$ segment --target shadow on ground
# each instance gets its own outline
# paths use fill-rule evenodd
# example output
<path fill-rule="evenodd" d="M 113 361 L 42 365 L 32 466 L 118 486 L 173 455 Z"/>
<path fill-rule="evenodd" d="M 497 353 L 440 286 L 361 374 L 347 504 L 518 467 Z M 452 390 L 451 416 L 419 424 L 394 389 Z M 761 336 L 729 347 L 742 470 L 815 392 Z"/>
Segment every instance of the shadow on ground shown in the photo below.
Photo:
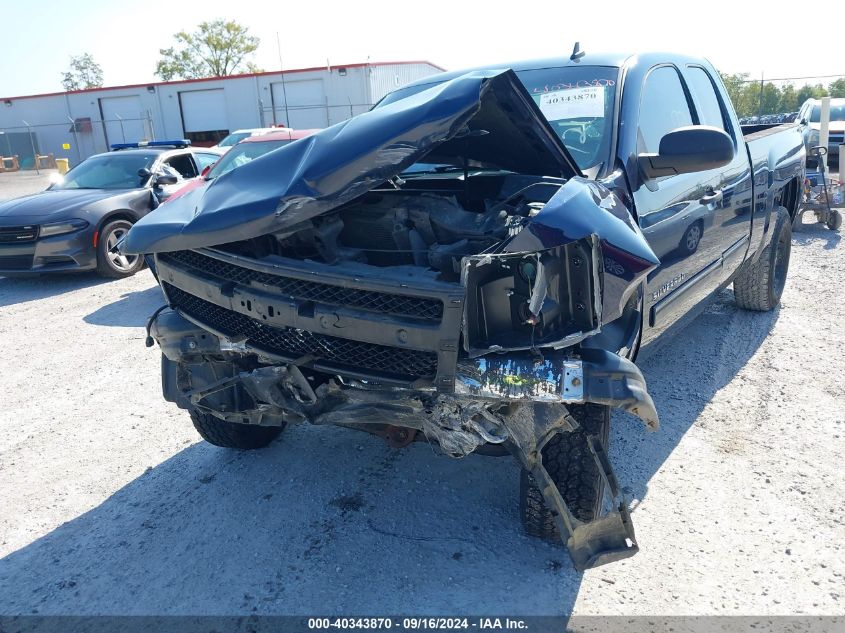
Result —
<path fill-rule="evenodd" d="M 138 327 L 145 326 L 151 314 L 158 308 L 166 303 L 159 286 L 154 286 L 141 291 L 135 291 L 124 294 L 118 300 L 99 308 L 82 319 L 87 323 L 102 326 L 123 327 Z"/>
<path fill-rule="evenodd" d="M 397 452 L 380 440 L 348 429 L 293 427 L 268 449 L 252 453 L 227 452 L 204 443 L 193 444 L 122 488 L 98 506 L 0 560 L 0 613 L 229 614 L 247 613 L 442 614 L 570 614 L 583 577 L 572 569 L 565 548 L 523 536 L 518 519 L 518 469 L 512 460 L 475 456 L 459 461 L 436 455 L 423 443 Z M 663 422 L 661 432 L 647 435 L 634 417 L 616 415 L 610 453 L 621 483 L 641 499 L 648 492 L 648 482 L 720 387 L 728 383 L 754 353 L 777 319 L 777 313 L 747 313 L 736 310 L 728 290 L 681 334 L 644 363 L 644 370 Z M 124 317 L 98 311 L 98 319 L 119 321 Z"/>
<path fill-rule="evenodd" d="M 98 276 L 92 272 L 85 273 L 61 275 L 57 274 L 47 274 L 30 277 L 0 277 L 0 307 L 24 303 L 43 299 L 86 288 L 91 288 L 111 281 Z"/>
<path fill-rule="evenodd" d="M 798 229 L 793 231 L 793 244 L 806 245 L 816 242 L 823 242 L 823 249 L 828 250 L 835 248 L 840 242 L 842 238 L 839 231 L 833 231 L 828 229 L 826 225 L 814 222 L 810 223 L 809 219 L 814 216 L 808 212 L 805 216 L 806 220 Z"/>
<path fill-rule="evenodd" d="M 753 312 L 741 310 L 734 302 L 732 290 L 722 290 L 711 304 L 688 326 L 639 363 L 660 416 L 662 428 L 656 433 L 648 433 L 636 417 L 616 411 L 609 450 L 621 484 L 634 498 L 643 499 L 647 494 L 649 481 L 689 430 L 699 419 L 701 413 L 717 392 L 729 383 L 755 353 L 773 328 L 779 313 L 779 308 L 769 312 Z"/>

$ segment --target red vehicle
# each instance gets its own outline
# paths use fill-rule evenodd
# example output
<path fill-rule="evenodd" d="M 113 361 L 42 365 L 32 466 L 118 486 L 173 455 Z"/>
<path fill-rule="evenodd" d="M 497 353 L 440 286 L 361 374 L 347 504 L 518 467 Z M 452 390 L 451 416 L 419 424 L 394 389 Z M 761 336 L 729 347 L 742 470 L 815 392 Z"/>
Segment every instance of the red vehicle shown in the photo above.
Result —
<path fill-rule="evenodd" d="M 247 137 L 235 145 L 215 163 L 203 170 L 201 177 L 191 181 L 168 197 L 168 201 L 182 196 L 195 189 L 206 186 L 214 179 L 269 152 L 299 139 L 304 138 L 320 130 L 317 129 L 307 129 L 299 130 L 288 128 L 281 128 L 277 131 L 260 135 Z"/>

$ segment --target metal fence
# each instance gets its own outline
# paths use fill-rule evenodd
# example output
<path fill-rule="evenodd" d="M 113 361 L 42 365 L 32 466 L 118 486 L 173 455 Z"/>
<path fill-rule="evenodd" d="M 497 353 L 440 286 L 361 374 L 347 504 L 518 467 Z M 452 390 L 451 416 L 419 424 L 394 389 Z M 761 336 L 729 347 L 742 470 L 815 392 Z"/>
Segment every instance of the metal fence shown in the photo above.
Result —
<path fill-rule="evenodd" d="M 134 118 L 118 118 L 106 119 L 68 117 L 66 121 L 32 124 L 25 120 L 21 120 L 13 125 L 0 126 L 0 156 L 11 157 L 16 155 L 22 169 L 35 168 L 35 156 L 53 154 L 55 158 L 68 158 L 73 166 L 91 155 L 108 151 L 111 144 L 152 139 L 156 138 L 156 124 L 151 112 L 147 111 Z M 259 127 L 282 125 L 299 129 L 324 128 L 367 111 L 373 106 L 369 103 L 354 103 L 350 100 L 344 104 L 315 103 L 311 104 L 276 102 L 260 101 L 255 105 Z"/>
<path fill-rule="evenodd" d="M 330 104 L 326 103 L 314 104 L 299 104 L 295 105 L 280 103 L 269 105 L 262 101 L 258 107 L 259 118 L 261 127 L 269 127 L 275 125 L 280 125 L 298 129 L 323 128 L 348 119 L 367 111 L 373 106 L 369 103 L 353 103 L 349 100 L 346 104 Z"/>
<path fill-rule="evenodd" d="M 91 118 L 72 118 L 68 117 L 67 121 L 43 124 L 30 124 L 23 119 L 20 125 L 0 127 L 0 156 L 7 157 L 17 156 L 21 169 L 30 169 L 35 167 L 35 156 L 49 152 L 68 159 L 75 164 L 94 154 L 108 151 L 110 144 L 137 141 L 155 138 L 155 126 L 151 115 L 147 113 L 136 118 L 95 119 Z"/>

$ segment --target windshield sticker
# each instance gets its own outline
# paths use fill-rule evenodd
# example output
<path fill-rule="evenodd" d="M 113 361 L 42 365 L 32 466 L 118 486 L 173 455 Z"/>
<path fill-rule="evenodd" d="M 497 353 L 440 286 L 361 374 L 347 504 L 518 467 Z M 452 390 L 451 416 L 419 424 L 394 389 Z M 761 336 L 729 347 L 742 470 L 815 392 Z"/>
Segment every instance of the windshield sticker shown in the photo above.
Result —
<path fill-rule="evenodd" d="M 549 121 L 578 118 L 604 118 L 605 104 L 605 92 L 603 88 L 597 87 L 584 87 L 548 92 L 539 95 L 539 108 Z"/>

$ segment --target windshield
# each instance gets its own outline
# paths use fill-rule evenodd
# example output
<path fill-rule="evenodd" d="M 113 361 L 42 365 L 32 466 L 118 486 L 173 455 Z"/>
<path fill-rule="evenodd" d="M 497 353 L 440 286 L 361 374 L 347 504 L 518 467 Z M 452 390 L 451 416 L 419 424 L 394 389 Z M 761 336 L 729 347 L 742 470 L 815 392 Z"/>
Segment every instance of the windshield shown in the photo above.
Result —
<path fill-rule="evenodd" d="M 140 177 L 138 172 L 142 169 L 150 169 L 158 154 L 153 153 L 127 153 L 116 152 L 108 154 L 94 156 L 84 161 L 69 171 L 64 177 L 62 181 L 53 185 L 51 189 L 55 190 L 76 189 L 132 189 L 144 186 L 149 176 Z"/>
<path fill-rule="evenodd" d="M 831 105 L 830 110 L 830 121 L 845 121 L 845 104 L 840 105 Z M 810 120 L 810 122 L 819 123 L 821 119 L 821 105 L 815 105 L 812 110 Z"/>
<path fill-rule="evenodd" d="M 610 159 L 614 105 L 619 68 L 603 66 L 572 66 L 568 67 L 530 69 L 515 72 L 582 171 L 599 168 Z M 376 107 L 387 104 L 430 88 L 436 84 L 422 84 L 395 91 L 387 96 Z M 426 171 L 412 167 L 408 171 Z"/>
<path fill-rule="evenodd" d="M 242 132 L 240 133 L 234 133 L 230 134 L 218 143 L 218 147 L 227 147 L 232 146 L 251 135 L 249 132 Z"/>
<path fill-rule="evenodd" d="M 218 177 L 267 153 L 291 142 L 290 140 L 284 139 L 279 140 L 250 142 L 242 143 L 230 150 L 215 164 L 206 176 L 208 180 Z"/>
<path fill-rule="evenodd" d="M 582 67 L 553 68 L 519 71 L 517 75 L 581 169 L 585 170 L 596 167 L 609 160 L 612 134 L 614 103 L 618 69 L 610 67 L 586 66 Z"/>

